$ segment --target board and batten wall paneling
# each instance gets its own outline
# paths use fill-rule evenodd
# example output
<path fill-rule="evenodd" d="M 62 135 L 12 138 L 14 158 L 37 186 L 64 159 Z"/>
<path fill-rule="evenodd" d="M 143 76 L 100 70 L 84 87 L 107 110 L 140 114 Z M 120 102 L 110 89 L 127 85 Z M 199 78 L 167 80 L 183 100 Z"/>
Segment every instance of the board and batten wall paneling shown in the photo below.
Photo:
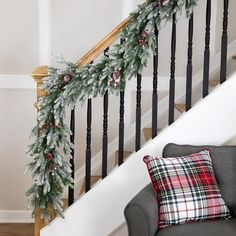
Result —
<path fill-rule="evenodd" d="M 0 74 L 29 74 L 38 64 L 38 21 L 38 0 L 0 0 L 0 30 L 1 34 L 0 41 Z"/>
<path fill-rule="evenodd" d="M 0 109 L 1 113 L 0 120 L 0 189 L 0 212 L 4 210 L 27 210 L 27 199 L 25 195 L 26 190 L 30 187 L 32 180 L 29 173 L 25 174 L 26 165 L 30 159 L 26 153 L 27 146 L 30 144 L 29 138 L 32 127 L 36 124 L 36 110 L 33 105 L 35 101 L 35 90 L 27 89 L 0 89 Z"/>
<path fill-rule="evenodd" d="M 79 0 L 69 0 L 65 1 L 51 0 L 51 7 L 50 5 L 51 13 L 51 36 L 50 34 L 51 42 L 52 66 L 55 62 L 54 56 L 60 56 L 61 54 L 68 60 L 75 62 L 89 50 L 120 23 L 122 19 L 122 5 L 120 0 L 85 0 L 87 1 Z"/>

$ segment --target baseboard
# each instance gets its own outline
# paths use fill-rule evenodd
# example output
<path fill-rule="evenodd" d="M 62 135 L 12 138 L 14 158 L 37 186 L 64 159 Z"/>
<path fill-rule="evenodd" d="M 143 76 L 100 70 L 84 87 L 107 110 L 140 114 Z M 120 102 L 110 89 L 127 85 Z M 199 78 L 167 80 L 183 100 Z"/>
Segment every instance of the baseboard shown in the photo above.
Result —
<path fill-rule="evenodd" d="M 31 211 L 18 210 L 0 210 L 0 223 L 33 223 L 34 221 L 32 217 L 32 215 Z"/>

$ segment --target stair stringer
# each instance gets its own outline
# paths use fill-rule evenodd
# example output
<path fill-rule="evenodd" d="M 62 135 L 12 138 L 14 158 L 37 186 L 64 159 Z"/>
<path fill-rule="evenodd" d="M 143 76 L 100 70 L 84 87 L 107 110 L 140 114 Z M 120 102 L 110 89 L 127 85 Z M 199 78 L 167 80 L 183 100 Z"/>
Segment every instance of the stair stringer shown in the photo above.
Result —
<path fill-rule="evenodd" d="M 123 213 L 125 207 L 129 200 L 140 191 L 143 187 L 147 185 L 150 181 L 145 165 L 142 160 L 145 154 L 161 156 L 163 147 L 168 143 L 172 142 L 180 144 L 184 144 L 207 145 L 205 144 L 219 145 L 223 144 L 236 135 L 236 106 L 233 105 L 236 100 L 236 73 L 222 85 L 219 86 L 209 95 L 205 99 L 198 102 L 191 110 L 184 114 L 174 123 L 169 127 L 162 131 L 158 137 L 150 141 L 138 152 L 132 155 L 123 165 L 113 170 L 111 174 L 97 185 L 65 211 L 65 219 L 59 218 L 56 219 L 41 231 L 41 236 L 52 236 L 50 235 L 63 236 L 67 235 L 74 236 L 82 235 L 85 236 L 107 236 L 125 221 Z"/>

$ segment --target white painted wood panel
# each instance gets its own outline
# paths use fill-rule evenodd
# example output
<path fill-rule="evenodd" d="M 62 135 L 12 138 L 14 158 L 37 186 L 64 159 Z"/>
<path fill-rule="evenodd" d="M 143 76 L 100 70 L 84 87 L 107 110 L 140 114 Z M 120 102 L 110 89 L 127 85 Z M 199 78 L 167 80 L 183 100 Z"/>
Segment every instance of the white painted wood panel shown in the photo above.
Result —
<path fill-rule="evenodd" d="M 69 0 L 65 1 L 51 0 L 51 49 L 52 56 L 60 56 L 62 53 L 66 59 L 75 62 L 111 31 L 122 21 L 122 2 L 119 0 L 100 0 L 96 1 L 92 0 Z M 52 57 L 52 64 L 56 61 Z"/>
<path fill-rule="evenodd" d="M 38 55 L 39 55 L 38 48 L 38 2 L 35 0 L 0 0 L 0 35 L 1 33 L 0 42 L 0 74 L 29 74 L 39 64 Z"/>

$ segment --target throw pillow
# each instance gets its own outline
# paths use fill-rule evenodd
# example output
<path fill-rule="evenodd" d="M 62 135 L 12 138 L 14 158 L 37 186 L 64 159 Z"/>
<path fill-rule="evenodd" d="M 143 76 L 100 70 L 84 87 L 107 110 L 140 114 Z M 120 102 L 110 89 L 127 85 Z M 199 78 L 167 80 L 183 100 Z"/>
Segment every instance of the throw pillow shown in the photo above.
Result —
<path fill-rule="evenodd" d="M 222 197 L 216 181 L 212 165 L 212 161 L 208 150 L 204 150 L 198 153 L 180 157 L 161 158 L 149 156 L 144 156 L 144 161 L 146 164 L 151 178 L 154 189 L 157 195 L 157 199 L 159 206 L 159 229 L 169 226 L 179 224 L 195 221 L 199 221 L 217 218 L 230 218 L 230 212 Z"/>

